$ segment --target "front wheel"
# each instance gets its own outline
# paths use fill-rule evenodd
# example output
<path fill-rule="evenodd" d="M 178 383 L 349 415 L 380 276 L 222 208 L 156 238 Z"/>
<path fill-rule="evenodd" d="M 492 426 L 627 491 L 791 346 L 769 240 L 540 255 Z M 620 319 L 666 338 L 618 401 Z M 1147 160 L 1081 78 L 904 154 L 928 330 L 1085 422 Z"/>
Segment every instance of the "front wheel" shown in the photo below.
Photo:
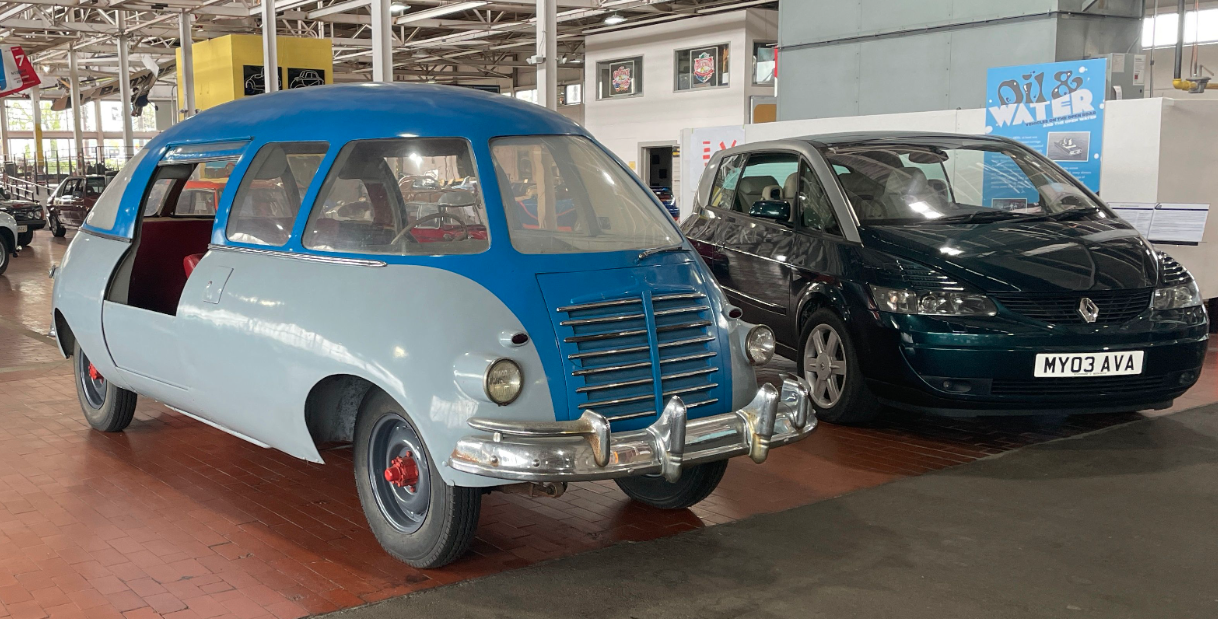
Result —
<path fill-rule="evenodd" d="M 88 358 L 77 343 L 74 348 L 74 373 L 79 402 L 88 423 L 95 429 L 105 432 L 120 432 L 128 426 L 133 418 L 137 402 L 137 394 L 118 387 L 104 378 Z"/>
<path fill-rule="evenodd" d="M 27 247 L 33 241 L 34 232 L 31 230 L 24 233 L 20 233 L 18 236 L 17 241 L 18 246 L 23 247 Z"/>
<path fill-rule="evenodd" d="M 643 476 L 614 479 L 619 488 L 632 499 L 647 505 L 661 509 L 683 509 L 693 506 L 708 497 L 717 487 L 721 481 L 728 464 L 728 460 L 720 460 L 691 467 L 683 471 L 677 482 L 671 483 L 660 476 Z"/>
<path fill-rule="evenodd" d="M 2 275 L 7 269 L 11 260 L 13 248 L 10 247 L 7 237 L 0 236 L 0 275 Z"/>
<path fill-rule="evenodd" d="M 66 235 L 67 230 L 60 222 L 57 216 L 52 215 L 48 220 L 48 224 L 54 237 L 61 238 Z"/>
<path fill-rule="evenodd" d="M 806 379 L 812 388 L 810 394 L 818 418 L 835 424 L 859 424 L 871 421 L 878 416 L 881 406 L 868 387 L 861 371 L 857 352 L 842 319 L 830 309 L 820 308 L 810 316 L 803 330 L 803 349 L 798 362 L 798 370 Z"/>
<path fill-rule="evenodd" d="M 383 392 L 374 392 L 361 405 L 356 424 L 354 442 L 354 462 L 357 489 L 363 509 L 371 529 L 384 550 L 396 558 L 416 568 L 437 568 L 454 561 L 466 551 L 473 539 L 480 513 L 482 489 L 446 485 L 422 439 L 402 408 L 393 398 Z"/>

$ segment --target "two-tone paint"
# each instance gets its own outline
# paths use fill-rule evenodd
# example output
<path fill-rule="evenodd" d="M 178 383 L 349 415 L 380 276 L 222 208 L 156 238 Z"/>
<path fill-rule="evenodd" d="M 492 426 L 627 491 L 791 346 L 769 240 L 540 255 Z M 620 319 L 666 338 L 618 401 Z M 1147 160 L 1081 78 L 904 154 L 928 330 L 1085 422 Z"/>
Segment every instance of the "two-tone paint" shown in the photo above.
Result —
<path fill-rule="evenodd" d="M 580 418 L 557 332 L 558 306 L 676 287 L 704 294 L 713 314 L 712 343 L 720 363 L 713 377 L 715 404 L 689 410 L 690 419 L 728 413 L 748 404 L 758 394 L 755 375 L 741 348 L 750 324 L 739 320 L 692 249 L 640 257 L 640 251 L 553 255 L 524 255 L 512 249 L 489 141 L 507 135 L 589 135 L 579 126 L 533 105 L 469 90 L 421 85 L 364 84 L 321 87 L 242 99 L 168 129 L 153 140 L 120 173 L 70 246 L 55 277 L 54 324 L 63 352 L 70 355 L 73 338 L 103 376 L 120 387 L 148 396 L 246 439 L 312 461 L 321 461 L 305 412 L 312 393 L 327 382 L 355 376 L 388 393 L 403 406 L 438 461 L 472 431 L 467 422 L 474 417 L 511 421 L 566 421 Z M 302 246 L 301 235 L 318 192 L 340 149 L 350 141 L 399 137 L 465 137 L 471 146 L 488 217 L 489 250 L 473 255 L 397 256 L 322 252 Z M 189 276 L 175 316 L 127 306 L 112 287 L 124 258 L 138 243 L 141 201 L 157 166 L 165 161 L 201 161 L 221 157 L 239 158 L 219 199 L 210 248 Z M 224 232 L 236 190 L 255 153 L 266 143 L 326 142 L 329 148 L 307 192 L 289 240 L 283 247 L 254 246 L 228 240 Z M 503 356 L 520 364 L 526 384 L 519 399 L 504 407 L 491 403 L 468 374 Z M 447 484 L 485 486 L 507 483 L 502 479 L 464 473 L 442 463 L 439 470 Z M 654 418 L 613 422 L 614 432 L 644 429 Z M 108 219 L 103 202 L 118 198 L 117 214 Z M 517 332 L 530 336 L 523 346 L 511 342 Z"/>

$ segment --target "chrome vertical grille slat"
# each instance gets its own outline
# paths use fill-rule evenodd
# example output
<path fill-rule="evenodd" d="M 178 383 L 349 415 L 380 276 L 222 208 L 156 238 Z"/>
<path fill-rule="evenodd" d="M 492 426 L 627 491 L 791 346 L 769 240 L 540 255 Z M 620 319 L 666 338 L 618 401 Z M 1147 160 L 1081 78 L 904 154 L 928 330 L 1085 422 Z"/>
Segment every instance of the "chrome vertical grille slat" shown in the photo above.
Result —
<path fill-rule="evenodd" d="M 577 410 L 594 410 L 613 422 L 654 417 L 672 395 L 692 394 L 695 401 L 689 407 L 709 406 L 720 401 L 713 392 L 721 383 L 714 376 L 722 370 L 717 363 L 716 336 L 712 331 L 715 323 L 707 296 L 700 292 L 665 291 L 649 297 L 643 295 L 561 306 L 556 320 L 567 354 L 575 399 L 572 403 Z"/>

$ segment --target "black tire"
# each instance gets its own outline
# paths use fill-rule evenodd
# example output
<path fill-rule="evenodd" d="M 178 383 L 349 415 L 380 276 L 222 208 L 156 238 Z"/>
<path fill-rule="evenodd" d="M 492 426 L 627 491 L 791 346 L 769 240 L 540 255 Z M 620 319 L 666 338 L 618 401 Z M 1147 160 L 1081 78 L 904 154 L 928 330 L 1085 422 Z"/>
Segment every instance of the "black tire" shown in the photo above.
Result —
<path fill-rule="evenodd" d="M 675 483 L 671 483 L 659 476 L 640 476 L 615 479 L 616 484 L 628 496 L 632 499 L 655 508 L 676 510 L 691 507 L 708 497 L 718 486 L 728 465 L 728 460 L 721 460 L 694 466 L 684 470 L 679 480 Z"/>
<path fill-rule="evenodd" d="M 23 247 L 27 247 L 32 242 L 34 235 L 34 231 L 31 230 L 24 233 L 20 233 L 18 236 L 17 241 L 18 246 Z"/>
<path fill-rule="evenodd" d="M 358 494 L 370 528 L 385 552 L 416 568 L 437 568 L 452 562 L 465 553 L 473 539 L 479 518 L 482 489 L 447 485 L 439 474 L 435 462 L 420 438 L 415 445 L 408 441 L 419 436 L 406 413 L 392 397 L 382 391 L 372 391 L 362 403 L 356 423 L 354 441 L 354 467 Z M 397 497 L 406 496 L 410 487 L 396 489 L 385 477 L 389 456 L 405 453 L 408 458 L 417 448 L 427 459 L 418 461 L 416 492 L 408 492 L 410 501 L 427 496 L 423 510 L 409 511 Z M 386 428 L 403 434 L 386 434 Z"/>
<path fill-rule="evenodd" d="M 0 235 L 0 276 L 7 270 L 12 257 L 13 248 L 10 247 L 8 237 L 4 235 Z"/>
<path fill-rule="evenodd" d="M 91 365 L 77 342 L 74 347 L 74 372 L 79 401 L 86 420 L 95 429 L 105 432 L 119 432 L 127 428 L 133 419 L 138 398 L 135 393 L 118 387 L 98 374 L 96 379 L 91 374 L 89 369 Z"/>
<path fill-rule="evenodd" d="M 51 215 L 48 220 L 48 224 L 54 237 L 61 238 L 66 235 L 67 230 L 59 221 L 57 216 Z"/>
<path fill-rule="evenodd" d="M 812 398 L 817 418 L 832 423 L 846 425 L 867 423 L 874 420 L 881 410 L 882 406 L 867 385 L 861 369 L 856 348 L 844 322 L 834 311 L 821 307 L 809 317 L 801 335 L 801 348 L 797 357 L 798 373 L 807 379 L 812 387 Z M 844 361 L 844 376 L 836 380 L 838 398 L 824 397 L 815 377 L 817 369 L 823 372 L 825 366 L 816 360 L 812 360 L 818 366 L 809 368 L 808 357 L 809 347 L 814 345 L 811 339 L 816 332 L 818 336 L 826 329 L 832 330 L 840 342 L 841 352 L 840 358 Z M 829 354 L 824 358 L 833 359 L 839 355 Z"/>

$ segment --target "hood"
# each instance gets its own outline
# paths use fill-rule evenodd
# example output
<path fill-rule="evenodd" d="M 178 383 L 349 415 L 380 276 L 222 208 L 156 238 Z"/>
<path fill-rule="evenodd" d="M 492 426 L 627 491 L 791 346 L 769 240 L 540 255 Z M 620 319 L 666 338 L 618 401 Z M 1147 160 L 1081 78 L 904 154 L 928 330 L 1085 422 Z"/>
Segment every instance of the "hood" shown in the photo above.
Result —
<path fill-rule="evenodd" d="M 1153 287 L 1157 280 L 1157 263 L 1152 249 L 1132 227 L 1119 219 L 1096 219 L 1063 221 L 1009 221 L 979 224 L 929 224 L 901 226 L 871 226 L 860 231 L 865 247 L 929 265 L 956 280 L 973 286 L 985 292 L 1048 292 L 1113 289 L 1136 289 Z"/>

